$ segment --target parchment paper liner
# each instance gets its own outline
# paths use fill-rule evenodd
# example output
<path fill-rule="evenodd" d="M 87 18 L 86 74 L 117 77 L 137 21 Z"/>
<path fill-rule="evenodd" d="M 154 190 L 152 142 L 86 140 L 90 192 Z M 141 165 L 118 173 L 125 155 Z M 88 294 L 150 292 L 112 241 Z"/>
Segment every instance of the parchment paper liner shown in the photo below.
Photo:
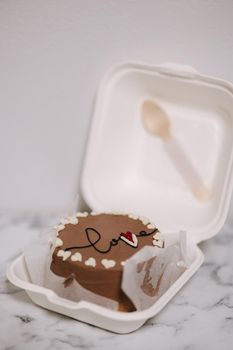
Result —
<path fill-rule="evenodd" d="M 183 272 L 189 266 L 186 245 L 186 232 L 181 233 L 163 234 L 162 237 L 165 241 L 165 248 L 153 247 L 146 246 L 127 260 L 123 268 L 122 289 L 131 300 L 135 306 L 137 310 L 144 310 L 153 304 L 171 285 Z M 58 295 L 63 298 L 77 302 L 83 300 L 98 304 L 113 310 L 117 310 L 119 306 L 117 302 L 96 294 L 84 288 L 74 279 L 64 283 L 66 279 L 56 275 L 50 270 L 50 266 L 56 238 L 56 232 L 53 228 L 41 234 L 37 241 L 31 244 L 25 249 L 24 254 L 26 264 L 32 283 L 51 289 Z"/>

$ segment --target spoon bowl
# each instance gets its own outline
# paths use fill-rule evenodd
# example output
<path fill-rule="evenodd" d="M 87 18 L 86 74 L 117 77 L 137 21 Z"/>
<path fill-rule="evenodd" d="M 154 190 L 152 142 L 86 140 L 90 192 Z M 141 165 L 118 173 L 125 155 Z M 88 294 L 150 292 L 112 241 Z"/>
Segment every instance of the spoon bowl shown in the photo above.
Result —
<path fill-rule="evenodd" d="M 153 102 L 149 100 L 145 100 L 142 105 L 142 116 L 144 123 L 144 125 L 149 132 L 154 135 L 160 137 L 164 139 L 168 139 L 171 137 L 170 128 L 170 122 L 168 117 L 165 111 L 159 106 Z"/>

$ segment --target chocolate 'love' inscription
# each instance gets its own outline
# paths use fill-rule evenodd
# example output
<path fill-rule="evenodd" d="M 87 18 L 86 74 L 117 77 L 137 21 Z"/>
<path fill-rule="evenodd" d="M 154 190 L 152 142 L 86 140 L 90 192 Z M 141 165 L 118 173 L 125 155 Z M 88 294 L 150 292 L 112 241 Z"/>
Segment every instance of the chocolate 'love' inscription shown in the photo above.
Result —
<path fill-rule="evenodd" d="M 137 240 L 138 238 L 148 236 L 158 232 L 158 229 L 156 228 L 152 231 L 151 232 L 141 231 L 137 234 L 132 233 L 128 231 L 125 233 L 121 233 L 117 239 L 114 238 L 110 240 L 109 244 L 106 250 L 98 249 L 97 244 L 101 239 L 101 235 L 96 229 L 92 228 L 86 228 L 85 231 L 86 236 L 88 243 L 89 244 L 83 245 L 78 245 L 66 248 L 63 250 L 68 251 L 74 249 L 80 249 L 85 248 L 92 247 L 98 252 L 104 254 L 109 252 L 112 248 L 118 244 L 119 240 L 123 241 L 129 245 L 135 248 L 137 247 Z"/>

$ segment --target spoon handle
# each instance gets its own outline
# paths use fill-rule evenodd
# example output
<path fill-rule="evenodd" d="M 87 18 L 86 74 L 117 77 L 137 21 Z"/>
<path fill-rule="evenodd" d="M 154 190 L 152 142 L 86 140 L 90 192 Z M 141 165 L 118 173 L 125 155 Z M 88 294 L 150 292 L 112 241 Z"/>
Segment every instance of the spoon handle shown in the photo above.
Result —
<path fill-rule="evenodd" d="M 174 137 L 170 137 L 169 139 L 164 142 L 165 149 L 173 162 L 175 166 L 183 178 L 191 189 L 196 198 L 201 201 L 205 201 L 209 199 L 210 195 L 210 191 L 205 185 L 200 175 L 196 169 L 187 155 L 185 151 L 180 145 L 178 141 Z"/>

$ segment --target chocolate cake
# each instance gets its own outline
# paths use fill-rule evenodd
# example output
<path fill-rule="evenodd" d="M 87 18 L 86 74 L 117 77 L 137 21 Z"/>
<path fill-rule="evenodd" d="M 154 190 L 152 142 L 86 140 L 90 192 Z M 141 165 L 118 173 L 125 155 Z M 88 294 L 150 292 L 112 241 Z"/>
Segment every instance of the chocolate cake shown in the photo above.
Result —
<path fill-rule="evenodd" d="M 62 219 L 56 228 L 57 235 L 50 268 L 53 273 L 64 278 L 64 287 L 68 287 L 74 278 L 85 288 L 97 294 L 119 302 L 119 310 L 126 311 L 132 311 L 134 308 L 130 301 L 121 289 L 121 285 L 123 266 L 128 259 L 145 245 L 163 247 L 165 243 L 158 236 L 158 230 L 150 221 L 143 217 L 116 213 L 110 213 L 98 214 L 93 212 L 89 214 L 85 213 L 79 213 L 75 216 Z"/>

